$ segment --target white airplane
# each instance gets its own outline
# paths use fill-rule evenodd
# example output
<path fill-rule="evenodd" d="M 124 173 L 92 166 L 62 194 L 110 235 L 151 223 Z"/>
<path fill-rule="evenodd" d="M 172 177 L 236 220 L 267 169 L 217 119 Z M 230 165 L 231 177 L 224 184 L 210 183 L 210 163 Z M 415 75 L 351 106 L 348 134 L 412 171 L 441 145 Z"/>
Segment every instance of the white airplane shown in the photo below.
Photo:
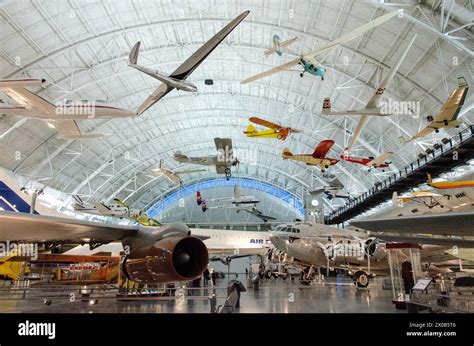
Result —
<path fill-rule="evenodd" d="M 122 201 L 118 199 L 114 199 L 115 204 L 106 204 L 102 202 L 90 203 L 85 203 L 79 195 L 72 195 L 75 202 L 73 205 L 73 209 L 77 212 L 81 212 L 94 215 L 109 216 L 114 217 L 131 219 L 139 223 L 144 226 L 159 226 L 162 224 L 155 219 L 150 217 L 142 211 L 137 209 L 131 208 Z"/>
<path fill-rule="evenodd" d="M 187 163 L 206 166 L 215 166 L 217 174 L 224 174 L 228 180 L 231 176 L 231 166 L 236 166 L 241 162 L 233 156 L 232 140 L 229 138 L 214 138 L 215 145 L 217 150 L 218 154 L 205 157 L 189 157 L 183 154 L 179 151 L 175 152 L 173 157 L 177 161 L 183 163 Z"/>
<path fill-rule="evenodd" d="M 69 100 L 63 103 L 53 104 L 35 93 L 28 90 L 26 87 L 42 86 L 45 81 L 44 79 L 17 79 L 15 80 L 0 80 L 0 90 L 14 101 L 14 105 L 9 105 L 4 102 L 0 102 L 0 114 L 39 119 L 47 122 L 48 126 L 57 130 L 62 137 L 66 139 L 79 139 L 96 138 L 104 135 L 101 133 L 82 133 L 79 128 L 76 120 L 132 117 L 137 116 L 135 112 L 119 108 L 106 104 L 93 101 L 82 101 L 78 102 Z"/>
<path fill-rule="evenodd" d="M 183 182 L 180 176 L 184 174 L 188 174 L 207 171 L 204 169 L 185 170 L 179 171 L 172 171 L 164 167 L 163 160 L 161 159 L 158 167 L 152 169 L 153 173 L 156 175 L 162 175 L 167 178 L 170 182 L 175 183 L 179 183 L 181 186 Z"/>
<path fill-rule="evenodd" d="M 255 207 L 260 201 L 256 197 L 252 196 L 241 195 L 240 190 L 237 184 L 234 187 L 234 197 L 229 197 L 217 198 L 205 201 L 202 197 L 201 192 L 197 191 L 196 195 L 196 199 L 197 205 L 201 206 L 203 212 L 209 209 L 215 209 L 234 208 L 244 206 L 252 205 Z M 223 202 L 224 204 L 208 207 L 206 202 Z"/>
<path fill-rule="evenodd" d="M 162 82 L 162 83 L 142 104 L 138 109 L 137 114 L 140 115 L 174 89 L 190 92 L 196 92 L 198 87 L 186 80 L 189 76 L 207 57 L 236 27 L 251 12 L 245 11 L 235 18 L 195 52 L 170 75 L 141 66 L 137 64 L 140 42 L 136 43 L 130 52 L 128 65 Z"/>
<path fill-rule="evenodd" d="M 469 88 L 467 82 L 463 77 L 458 77 L 458 88 L 455 89 L 444 104 L 436 117 L 428 116 L 427 120 L 431 123 L 406 142 L 405 143 L 424 137 L 433 132 L 438 133 L 440 129 L 444 128 L 447 129 L 455 127 L 459 127 L 462 121 L 457 120 L 457 118 L 466 98 L 467 93 Z"/>
<path fill-rule="evenodd" d="M 283 41 L 282 42 L 280 38 L 276 33 L 272 38 L 272 47 L 267 49 L 264 51 L 264 55 L 267 57 L 272 54 L 275 53 L 280 56 L 283 54 L 283 48 L 286 48 L 297 40 L 297 36 L 290 39 Z"/>
<path fill-rule="evenodd" d="M 355 110 L 335 111 L 331 110 L 331 102 L 329 98 L 325 98 L 323 103 L 322 112 L 323 115 L 360 115 L 359 121 L 352 135 L 351 141 L 346 149 L 349 152 L 359 137 L 363 129 L 369 120 L 369 116 L 391 116 L 390 112 L 386 111 L 380 107 L 380 103 L 386 89 L 391 82 L 412 45 L 417 35 L 415 34 L 394 65 L 378 87 L 364 108 Z"/>
<path fill-rule="evenodd" d="M 301 65 L 304 69 L 300 74 L 301 78 L 307 72 L 312 75 L 321 77 L 324 81 L 325 70 L 315 58 L 323 53 L 327 53 L 344 43 L 348 42 L 370 30 L 382 24 L 401 13 L 403 13 L 403 10 L 399 10 L 388 13 L 362 26 L 314 51 L 309 53 L 300 55 L 299 57 L 284 64 L 263 72 L 250 77 L 242 81 L 241 84 L 245 84 L 277 73 L 282 71 L 286 71 L 290 68 L 297 65 Z"/>

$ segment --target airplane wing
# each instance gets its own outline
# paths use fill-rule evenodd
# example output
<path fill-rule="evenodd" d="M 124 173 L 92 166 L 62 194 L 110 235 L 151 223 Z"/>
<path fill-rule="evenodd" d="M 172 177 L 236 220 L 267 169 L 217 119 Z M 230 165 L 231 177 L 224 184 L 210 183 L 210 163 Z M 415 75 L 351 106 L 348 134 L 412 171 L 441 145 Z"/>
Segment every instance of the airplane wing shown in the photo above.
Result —
<path fill-rule="evenodd" d="M 173 172 L 173 174 L 177 175 L 186 174 L 201 172 L 207 171 L 205 170 L 207 169 L 195 169 L 191 170 L 185 170 Z"/>
<path fill-rule="evenodd" d="M 287 47 L 297 40 L 297 37 L 293 37 L 293 38 L 287 40 L 279 43 L 279 48 L 285 48 Z M 276 47 L 273 47 L 269 48 L 264 51 L 264 55 L 267 57 L 277 51 L 277 49 Z"/>
<path fill-rule="evenodd" d="M 266 222 L 269 220 L 276 220 L 276 218 L 271 216 L 265 215 L 258 210 L 256 208 L 255 210 L 251 209 L 243 208 L 239 210 L 241 210 L 249 213 Z"/>
<path fill-rule="evenodd" d="M 75 120 L 48 120 L 49 124 L 56 129 L 61 136 L 66 139 L 73 139 L 98 138 L 104 135 L 101 133 L 82 133 L 79 128 Z"/>
<path fill-rule="evenodd" d="M 162 82 L 159 86 L 139 107 L 137 111 L 137 115 L 139 115 L 146 111 L 146 110 L 152 106 L 171 91 L 175 89 Z"/>
<path fill-rule="evenodd" d="M 249 11 L 245 11 L 229 23 L 195 52 L 172 73 L 170 77 L 178 79 L 186 79 L 205 59 L 233 30 L 250 12 Z M 163 83 L 144 101 L 137 111 L 137 115 L 140 115 L 171 91 L 174 89 Z"/>
<path fill-rule="evenodd" d="M 111 210 L 112 209 L 103 203 L 96 203 L 95 205 L 97 209 L 100 213 L 105 213 L 103 214 L 110 212 Z"/>
<path fill-rule="evenodd" d="M 300 62 L 300 58 L 296 58 L 296 59 L 290 61 L 286 63 L 268 70 L 252 76 L 248 78 L 241 81 L 240 84 L 246 84 L 253 81 L 269 76 L 282 71 L 286 71 L 290 68 L 296 65 Z"/>
<path fill-rule="evenodd" d="M 419 244 L 435 245 L 444 246 L 457 246 L 463 248 L 474 248 L 474 240 L 469 240 L 450 238 L 439 238 L 416 236 L 402 236 L 382 234 L 383 235 L 377 235 L 376 238 L 386 241 L 391 242 L 399 242 Z"/>
<path fill-rule="evenodd" d="M 42 216 L 41 215 L 0 211 L 0 241 L 8 241 L 49 242 L 76 243 L 82 243 L 92 241 L 105 241 L 110 242 L 119 240 L 132 235 L 136 234 L 138 230 L 137 226 L 132 226 L 116 225 L 86 221 L 70 218 Z"/>
<path fill-rule="evenodd" d="M 398 15 L 399 11 L 392 11 L 368 23 L 363 25 L 347 34 L 340 37 L 332 41 L 326 45 L 310 53 L 303 55 L 303 60 L 313 60 L 315 56 L 325 53 L 335 48 L 341 44 L 348 42 L 370 30 L 384 23 L 394 17 Z"/>
<path fill-rule="evenodd" d="M 406 56 L 414 41 L 417 35 L 413 35 L 413 36 L 403 52 L 399 57 L 396 63 L 390 70 L 389 74 L 385 76 L 385 77 L 381 83 L 375 91 L 375 92 L 367 104 L 366 108 L 377 108 L 383 95 L 386 87 L 390 84 L 392 80 Z"/>
<path fill-rule="evenodd" d="M 232 148 L 232 140 L 229 138 L 214 138 L 214 140 L 217 152 L 218 151 L 222 150 L 225 151 L 230 151 Z"/>
<path fill-rule="evenodd" d="M 34 93 L 23 87 L 19 85 L 24 85 L 25 80 L 10 81 L 4 80 L 6 81 L 0 81 L 0 89 L 19 106 L 26 109 L 35 111 L 36 109 L 39 113 L 43 113 L 51 115 L 56 115 L 56 106 L 51 103 L 35 93 Z"/>
<path fill-rule="evenodd" d="M 371 166 L 373 165 L 377 165 L 384 164 L 387 159 L 393 155 L 393 152 L 386 152 L 373 159 L 366 164 Z"/>
<path fill-rule="evenodd" d="M 359 119 L 359 121 L 352 135 L 352 136 L 351 140 L 346 149 L 349 152 L 352 148 L 360 135 L 361 132 L 367 123 L 369 118 L 368 115 L 361 115 Z"/>
<path fill-rule="evenodd" d="M 413 137 L 403 143 L 407 143 L 419 138 L 422 138 L 430 134 L 435 131 L 436 128 L 427 126 L 429 127 L 426 127 L 416 134 Z"/>
<path fill-rule="evenodd" d="M 461 236 L 472 236 L 474 220 L 474 212 L 464 212 L 460 213 L 446 212 L 445 213 L 429 214 L 414 216 L 406 216 L 387 218 L 376 219 L 354 220 L 350 224 L 356 227 L 371 231 L 386 232 L 392 232 L 414 234 L 458 235 Z"/>
<path fill-rule="evenodd" d="M 322 140 L 316 148 L 312 155 L 315 158 L 323 159 L 327 156 L 326 155 L 333 145 L 334 145 L 334 141 L 332 140 Z"/>
<path fill-rule="evenodd" d="M 248 120 L 256 124 L 261 125 L 265 127 L 277 130 L 283 128 L 279 125 L 262 119 L 257 117 L 252 117 Z"/>

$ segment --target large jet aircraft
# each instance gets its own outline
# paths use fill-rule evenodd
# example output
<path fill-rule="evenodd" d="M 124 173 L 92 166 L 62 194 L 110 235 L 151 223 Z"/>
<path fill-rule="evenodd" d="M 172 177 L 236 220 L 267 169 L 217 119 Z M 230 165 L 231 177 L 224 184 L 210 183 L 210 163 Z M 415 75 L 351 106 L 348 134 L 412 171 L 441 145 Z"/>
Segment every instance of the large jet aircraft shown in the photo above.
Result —
<path fill-rule="evenodd" d="M 143 103 L 137 111 L 137 115 L 140 115 L 174 89 L 190 92 L 196 92 L 198 87 L 186 80 L 189 76 L 207 57 L 240 23 L 251 12 L 245 11 L 235 18 L 195 52 L 170 75 L 138 65 L 138 56 L 141 42 L 136 43 L 130 52 L 128 65 L 162 82 L 162 83 Z"/>
<path fill-rule="evenodd" d="M 329 98 L 325 98 L 323 103 L 322 112 L 323 115 L 360 115 L 359 121 L 352 135 L 351 140 L 346 149 L 349 153 L 359 137 L 363 129 L 366 125 L 370 116 L 391 116 L 390 112 L 384 110 L 380 107 L 380 103 L 386 89 L 390 84 L 412 45 L 417 35 L 415 34 L 392 68 L 375 91 L 373 95 L 364 108 L 355 110 L 335 111 L 331 110 L 331 102 Z"/>
<path fill-rule="evenodd" d="M 175 152 L 173 157 L 177 161 L 183 163 L 187 163 L 206 166 L 215 166 L 216 172 L 218 174 L 225 174 L 227 181 L 231 176 L 231 166 L 237 166 L 240 162 L 233 154 L 232 140 L 229 138 L 214 138 L 214 140 L 217 152 L 217 155 L 212 155 L 204 157 L 189 157 L 183 154 L 179 151 Z"/>
<path fill-rule="evenodd" d="M 209 259 L 217 259 L 228 265 L 232 259 L 240 257 L 266 254 L 272 246 L 266 232 L 256 232 L 190 228 L 182 224 L 171 224 L 158 227 L 128 226 L 85 221 L 67 217 L 63 214 L 38 203 L 31 207 L 30 197 L 7 172 L 0 169 L 0 241 L 18 241 L 45 244 L 88 244 L 88 246 L 80 246 L 69 254 L 88 255 L 110 252 L 117 255 L 122 251 L 130 252 L 123 264 L 124 271 L 133 280 L 139 282 L 169 282 L 190 280 L 200 275 L 208 263 Z"/>
<path fill-rule="evenodd" d="M 82 133 L 79 128 L 76 120 L 134 117 L 135 112 L 119 108 L 106 104 L 94 101 L 67 101 L 63 103 L 55 105 L 25 87 L 31 87 L 42 86 L 45 81 L 44 79 L 18 79 L 16 80 L 0 80 L 0 90 L 14 101 L 15 105 L 8 105 L 0 99 L 0 114 L 39 119 L 47 122 L 48 126 L 57 130 L 60 135 L 65 139 L 84 139 L 102 137 L 103 133 Z"/>

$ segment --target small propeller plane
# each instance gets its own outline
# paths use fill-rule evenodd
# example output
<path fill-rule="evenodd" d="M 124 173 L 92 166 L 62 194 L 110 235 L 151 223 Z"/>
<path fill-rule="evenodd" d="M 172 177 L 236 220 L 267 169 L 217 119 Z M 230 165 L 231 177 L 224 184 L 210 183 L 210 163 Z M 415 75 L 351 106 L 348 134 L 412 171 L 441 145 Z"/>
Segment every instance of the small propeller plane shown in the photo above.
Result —
<path fill-rule="evenodd" d="M 434 132 L 438 133 L 440 129 L 444 128 L 449 129 L 447 128 L 459 127 L 462 122 L 458 120 L 456 120 L 465 101 L 468 90 L 468 85 L 464 77 L 458 77 L 458 87 L 452 93 L 442 107 L 436 118 L 428 115 L 427 120 L 431 123 L 406 142 L 405 143 L 424 137 Z"/>
<path fill-rule="evenodd" d="M 150 217 L 145 213 L 140 210 L 131 208 L 119 199 L 114 199 L 115 204 L 106 204 L 102 202 L 90 203 L 86 203 L 79 195 L 72 195 L 75 202 L 73 205 L 73 209 L 78 212 L 82 212 L 94 215 L 109 216 L 114 217 L 131 219 L 139 223 L 144 226 L 161 226 L 161 223 L 155 219 Z"/>
<path fill-rule="evenodd" d="M 225 174 L 227 181 L 231 176 L 231 166 L 236 166 L 241 162 L 233 156 L 232 140 L 229 138 L 214 138 L 216 149 L 219 154 L 205 157 L 189 157 L 183 154 L 179 151 L 174 153 L 174 159 L 179 162 L 184 163 L 189 163 L 198 165 L 209 166 L 215 166 L 217 174 Z"/>
<path fill-rule="evenodd" d="M 377 157 L 372 157 L 364 158 L 351 156 L 346 149 L 340 156 L 341 159 L 345 161 L 360 164 L 369 167 L 369 171 L 372 168 L 380 169 L 384 169 L 388 167 L 392 163 L 386 160 L 392 156 L 394 152 L 386 152 L 382 154 Z"/>
<path fill-rule="evenodd" d="M 161 158 L 159 166 L 153 169 L 152 170 L 153 173 L 157 175 L 162 175 L 167 178 L 170 182 L 175 183 L 179 183 L 181 186 L 183 182 L 180 176 L 184 174 L 188 174 L 206 171 L 206 169 L 183 170 L 181 171 L 170 171 L 172 170 L 166 168 L 163 163 L 163 161 Z"/>
<path fill-rule="evenodd" d="M 282 127 L 282 126 L 262 119 L 257 117 L 250 117 L 249 121 L 256 124 L 269 128 L 268 130 L 259 131 L 252 125 L 248 125 L 244 133 L 247 137 L 256 138 L 276 138 L 280 140 L 285 140 L 290 133 L 298 133 L 302 131 L 298 130 L 288 127 Z"/>
<path fill-rule="evenodd" d="M 443 190 L 446 189 L 453 189 L 470 187 L 474 187 L 474 180 L 453 181 L 439 182 L 433 182 L 432 179 L 431 174 L 427 173 L 428 181 L 429 182 L 427 182 L 429 186 L 434 188 Z"/>
<path fill-rule="evenodd" d="M 282 42 L 280 38 L 276 33 L 272 38 L 272 47 L 265 50 L 264 54 L 267 57 L 275 52 L 278 56 L 282 56 L 283 52 L 283 48 L 287 48 L 290 45 L 297 40 L 297 36 L 290 39 L 283 41 Z"/>
<path fill-rule="evenodd" d="M 273 68 L 250 77 L 242 81 L 241 84 L 245 84 L 277 73 L 282 71 L 286 71 L 294 66 L 299 65 L 303 67 L 303 71 L 299 74 L 302 78 L 306 72 L 312 75 L 321 77 L 323 81 L 326 70 L 314 57 L 321 55 L 321 54 L 330 52 L 338 46 L 342 44 L 350 41 L 370 30 L 384 23 L 399 14 L 401 10 L 398 11 L 393 11 L 382 16 L 366 24 L 339 38 L 312 52 L 300 55 L 300 56 L 282 65 Z"/>
<path fill-rule="evenodd" d="M 339 160 L 331 158 L 325 156 L 334 144 L 334 140 L 324 140 L 319 143 L 315 150 L 312 154 L 292 154 L 288 148 L 285 148 L 282 153 L 282 158 L 287 159 L 294 160 L 306 163 L 308 165 L 318 166 L 322 173 L 331 166 L 336 164 Z"/>

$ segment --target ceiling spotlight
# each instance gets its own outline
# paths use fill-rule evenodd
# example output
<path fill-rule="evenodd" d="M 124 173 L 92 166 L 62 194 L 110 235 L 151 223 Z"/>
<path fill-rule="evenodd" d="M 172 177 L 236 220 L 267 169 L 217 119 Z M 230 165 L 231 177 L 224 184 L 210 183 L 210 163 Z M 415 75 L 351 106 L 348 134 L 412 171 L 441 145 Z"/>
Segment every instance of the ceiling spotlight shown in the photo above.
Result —
<path fill-rule="evenodd" d="M 318 200 L 314 199 L 311 201 L 311 205 L 315 207 L 319 205 L 319 204 Z"/>

